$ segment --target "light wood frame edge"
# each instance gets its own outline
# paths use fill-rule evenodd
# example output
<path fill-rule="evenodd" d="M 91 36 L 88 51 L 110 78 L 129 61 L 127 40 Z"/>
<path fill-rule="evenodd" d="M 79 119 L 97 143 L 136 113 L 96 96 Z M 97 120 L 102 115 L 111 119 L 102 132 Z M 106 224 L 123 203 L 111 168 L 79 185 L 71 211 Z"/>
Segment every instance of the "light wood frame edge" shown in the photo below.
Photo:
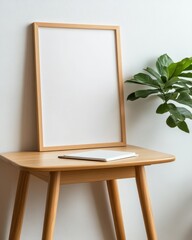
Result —
<path fill-rule="evenodd" d="M 37 121 L 38 139 L 38 145 L 39 151 L 42 151 L 43 149 L 43 137 L 42 133 L 43 129 L 42 122 L 42 117 L 41 92 L 40 75 L 40 65 L 39 48 L 39 40 L 38 25 L 37 23 L 33 23 L 34 31 L 34 43 L 35 61 L 35 68 L 36 86 L 36 99 L 37 117 Z"/>
<path fill-rule="evenodd" d="M 34 30 L 34 37 L 35 63 L 36 85 L 37 110 L 37 115 L 38 137 L 38 151 L 48 151 L 67 150 L 76 149 L 97 148 L 107 147 L 126 146 L 126 129 L 125 120 L 124 97 L 122 72 L 121 54 L 119 26 L 98 25 L 80 24 L 53 23 L 41 22 L 33 22 Z M 107 30 L 114 30 L 115 36 L 116 58 L 117 64 L 118 86 L 119 96 L 120 118 L 121 138 L 121 142 L 103 143 L 86 144 L 76 145 L 54 146 L 45 147 L 43 143 L 43 137 L 42 114 L 41 86 L 40 81 L 40 67 L 39 44 L 39 36 L 38 29 L 39 27 L 58 28 L 63 28 L 84 29 Z"/>

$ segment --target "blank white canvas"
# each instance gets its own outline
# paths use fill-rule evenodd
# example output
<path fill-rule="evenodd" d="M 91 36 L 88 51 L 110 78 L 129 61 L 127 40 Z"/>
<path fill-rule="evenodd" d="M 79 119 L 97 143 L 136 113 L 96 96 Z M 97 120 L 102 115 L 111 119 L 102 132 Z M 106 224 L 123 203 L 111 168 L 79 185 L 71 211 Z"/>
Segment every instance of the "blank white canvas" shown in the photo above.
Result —
<path fill-rule="evenodd" d="M 43 142 L 45 147 L 54 146 L 74 145 L 85 144 L 116 142 L 121 142 L 120 108 L 119 103 L 118 85 L 116 51 L 115 34 L 113 30 L 70 29 L 64 28 L 53 28 L 39 27 L 39 34 L 40 74 L 41 83 L 42 111 Z"/>

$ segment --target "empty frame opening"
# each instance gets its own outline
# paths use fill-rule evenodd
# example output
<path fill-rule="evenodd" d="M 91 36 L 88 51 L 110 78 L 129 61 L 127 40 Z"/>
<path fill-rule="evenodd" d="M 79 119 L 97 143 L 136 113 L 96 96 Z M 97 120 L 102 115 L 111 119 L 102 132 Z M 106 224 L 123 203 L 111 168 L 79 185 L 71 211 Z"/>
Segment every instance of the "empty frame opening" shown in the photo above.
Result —
<path fill-rule="evenodd" d="M 39 150 L 58 150 L 112 146 L 119 146 L 125 144 L 124 112 L 122 86 L 120 76 L 120 70 L 117 40 L 117 27 L 108 27 L 81 25 L 57 24 L 35 23 L 36 74 L 37 78 L 38 121 L 39 129 Z"/>

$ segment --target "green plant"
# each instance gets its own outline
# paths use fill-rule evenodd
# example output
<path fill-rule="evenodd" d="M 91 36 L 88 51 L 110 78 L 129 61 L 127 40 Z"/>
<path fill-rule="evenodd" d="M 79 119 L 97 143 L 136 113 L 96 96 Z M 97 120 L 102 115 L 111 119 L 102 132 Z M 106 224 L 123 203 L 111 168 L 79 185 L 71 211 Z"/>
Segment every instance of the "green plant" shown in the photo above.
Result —
<path fill-rule="evenodd" d="M 145 98 L 151 95 L 155 95 L 159 97 L 162 101 L 164 102 L 157 107 L 156 113 L 161 114 L 168 113 L 169 115 L 166 121 L 167 125 L 172 128 L 177 127 L 182 130 L 189 133 L 189 129 L 185 119 L 192 119 L 192 115 L 191 111 L 192 105 L 192 58 L 185 58 L 178 62 L 174 62 L 166 53 L 157 59 L 156 64 L 156 70 L 151 69 L 153 68 L 148 67 L 143 70 L 147 73 L 139 73 L 133 76 L 133 78 L 125 81 L 127 83 L 131 83 L 143 85 L 150 87 L 150 88 L 135 91 L 128 95 L 127 100 L 133 101 L 141 98 Z M 187 106 L 187 108 L 182 106 L 181 105 Z M 177 106 L 174 104 L 177 103 Z"/>

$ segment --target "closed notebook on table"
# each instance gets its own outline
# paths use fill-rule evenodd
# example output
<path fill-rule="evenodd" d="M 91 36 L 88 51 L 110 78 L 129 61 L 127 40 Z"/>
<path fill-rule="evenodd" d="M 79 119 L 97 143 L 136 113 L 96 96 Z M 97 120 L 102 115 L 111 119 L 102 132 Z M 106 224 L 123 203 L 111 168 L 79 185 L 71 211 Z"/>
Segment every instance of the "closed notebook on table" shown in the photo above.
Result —
<path fill-rule="evenodd" d="M 107 162 L 108 161 L 120 160 L 121 159 L 133 157 L 137 156 L 138 155 L 134 152 L 119 151 L 107 150 L 102 150 L 98 149 L 100 150 L 92 150 L 80 152 L 76 152 L 62 155 L 63 156 L 57 156 L 60 158 L 73 159 L 90 160 Z"/>

